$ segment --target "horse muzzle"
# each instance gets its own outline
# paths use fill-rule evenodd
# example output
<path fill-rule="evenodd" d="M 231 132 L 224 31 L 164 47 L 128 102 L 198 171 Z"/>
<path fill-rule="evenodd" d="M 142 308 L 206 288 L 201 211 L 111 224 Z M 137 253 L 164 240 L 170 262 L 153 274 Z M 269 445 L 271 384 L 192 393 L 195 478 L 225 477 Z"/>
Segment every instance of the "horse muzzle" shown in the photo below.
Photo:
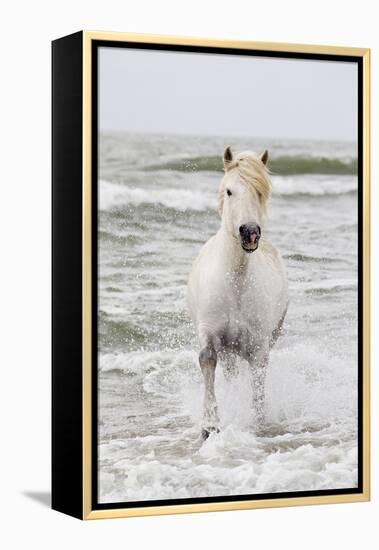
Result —
<path fill-rule="evenodd" d="M 239 230 L 241 242 L 241 245 L 244 251 L 248 253 L 254 252 L 258 247 L 261 236 L 261 229 L 259 225 L 254 223 L 247 223 L 249 224 L 244 224 L 240 226 Z"/>

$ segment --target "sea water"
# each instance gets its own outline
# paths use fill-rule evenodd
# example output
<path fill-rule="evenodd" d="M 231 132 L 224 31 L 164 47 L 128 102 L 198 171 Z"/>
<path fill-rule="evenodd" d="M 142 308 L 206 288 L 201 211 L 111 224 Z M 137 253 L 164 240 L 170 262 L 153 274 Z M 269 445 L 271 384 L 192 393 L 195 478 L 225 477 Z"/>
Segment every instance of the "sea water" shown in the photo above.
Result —
<path fill-rule="evenodd" d="M 99 502 L 133 501 L 347 488 L 357 486 L 357 144 L 242 138 L 115 134 L 100 135 L 99 160 L 99 300 L 98 319 L 99 341 Z M 198 345 L 185 301 L 186 286 L 191 264 L 206 241 L 218 230 L 217 191 L 222 175 L 221 153 L 230 144 L 236 152 L 269 148 L 273 193 L 269 206 L 269 219 L 263 235 L 280 250 L 287 268 L 290 302 L 282 336 L 271 353 L 266 386 L 267 429 L 260 437 L 255 434 L 248 366 L 241 361 L 237 379 L 227 383 L 221 366 L 216 369 L 216 390 L 222 430 L 204 442 L 200 438 L 203 391 L 202 377 L 197 358 Z"/>

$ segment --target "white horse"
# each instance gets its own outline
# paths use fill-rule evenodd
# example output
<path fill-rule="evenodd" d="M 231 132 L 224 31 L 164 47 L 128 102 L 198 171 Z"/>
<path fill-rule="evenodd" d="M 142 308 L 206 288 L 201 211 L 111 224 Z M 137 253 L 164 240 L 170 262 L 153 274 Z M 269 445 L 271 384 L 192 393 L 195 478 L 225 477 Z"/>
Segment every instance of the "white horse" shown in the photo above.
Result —
<path fill-rule="evenodd" d="M 279 336 L 287 309 L 288 300 L 286 272 L 280 254 L 268 241 L 260 237 L 265 218 L 266 205 L 271 193 L 271 185 L 267 168 L 268 151 L 259 156 L 251 152 L 244 152 L 234 156 L 228 146 L 224 153 L 224 165 L 225 173 L 219 189 L 219 212 L 222 219 L 220 230 L 203 247 L 192 267 L 188 285 L 188 303 L 192 319 L 195 325 L 200 345 L 199 363 L 204 377 L 205 389 L 202 433 L 204 440 L 213 431 L 219 431 L 219 420 L 214 385 L 217 360 L 221 358 L 227 378 L 235 373 L 237 356 L 243 358 L 250 366 L 253 388 L 252 404 L 258 429 L 264 426 L 264 388 L 270 348 Z"/>

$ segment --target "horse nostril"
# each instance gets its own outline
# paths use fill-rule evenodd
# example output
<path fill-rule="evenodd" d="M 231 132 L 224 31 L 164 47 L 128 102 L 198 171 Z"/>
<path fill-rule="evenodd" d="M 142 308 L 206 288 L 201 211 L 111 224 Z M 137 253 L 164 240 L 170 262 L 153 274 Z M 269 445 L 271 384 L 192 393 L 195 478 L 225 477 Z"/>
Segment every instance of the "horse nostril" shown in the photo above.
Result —
<path fill-rule="evenodd" d="M 239 227 L 239 232 L 242 237 L 250 238 L 248 237 L 253 233 L 259 236 L 261 235 L 261 229 L 259 225 L 254 223 L 249 223 L 251 224 L 244 224 Z"/>

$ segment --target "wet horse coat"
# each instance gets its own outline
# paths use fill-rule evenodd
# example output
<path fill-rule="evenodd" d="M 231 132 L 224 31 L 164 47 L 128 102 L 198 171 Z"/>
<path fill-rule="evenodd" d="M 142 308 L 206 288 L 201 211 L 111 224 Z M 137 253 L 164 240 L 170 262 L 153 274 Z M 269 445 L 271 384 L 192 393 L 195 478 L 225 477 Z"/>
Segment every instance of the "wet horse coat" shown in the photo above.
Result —
<path fill-rule="evenodd" d="M 215 372 L 218 358 L 221 358 L 229 375 L 235 371 L 236 357 L 242 357 L 250 366 L 253 389 L 252 402 L 257 428 L 264 424 L 264 388 L 270 348 L 279 334 L 285 315 L 288 301 L 285 268 L 279 252 L 262 236 L 262 229 L 265 219 L 266 205 L 271 193 L 269 174 L 266 166 L 268 155 L 266 150 L 260 157 L 249 151 L 234 156 L 228 147 L 224 154 L 225 175 L 219 189 L 219 211 L 222 219 L 220 229 L 204 246 L 192 267 L 188 285 L 188 302 L 191 316 L 195 325 L 200 345 L 199 361 L 205 383 L 203 429 L 203 436 L 207 437 L 211 431 L 218 430 L 219 422 L 215 392 Z"/>

